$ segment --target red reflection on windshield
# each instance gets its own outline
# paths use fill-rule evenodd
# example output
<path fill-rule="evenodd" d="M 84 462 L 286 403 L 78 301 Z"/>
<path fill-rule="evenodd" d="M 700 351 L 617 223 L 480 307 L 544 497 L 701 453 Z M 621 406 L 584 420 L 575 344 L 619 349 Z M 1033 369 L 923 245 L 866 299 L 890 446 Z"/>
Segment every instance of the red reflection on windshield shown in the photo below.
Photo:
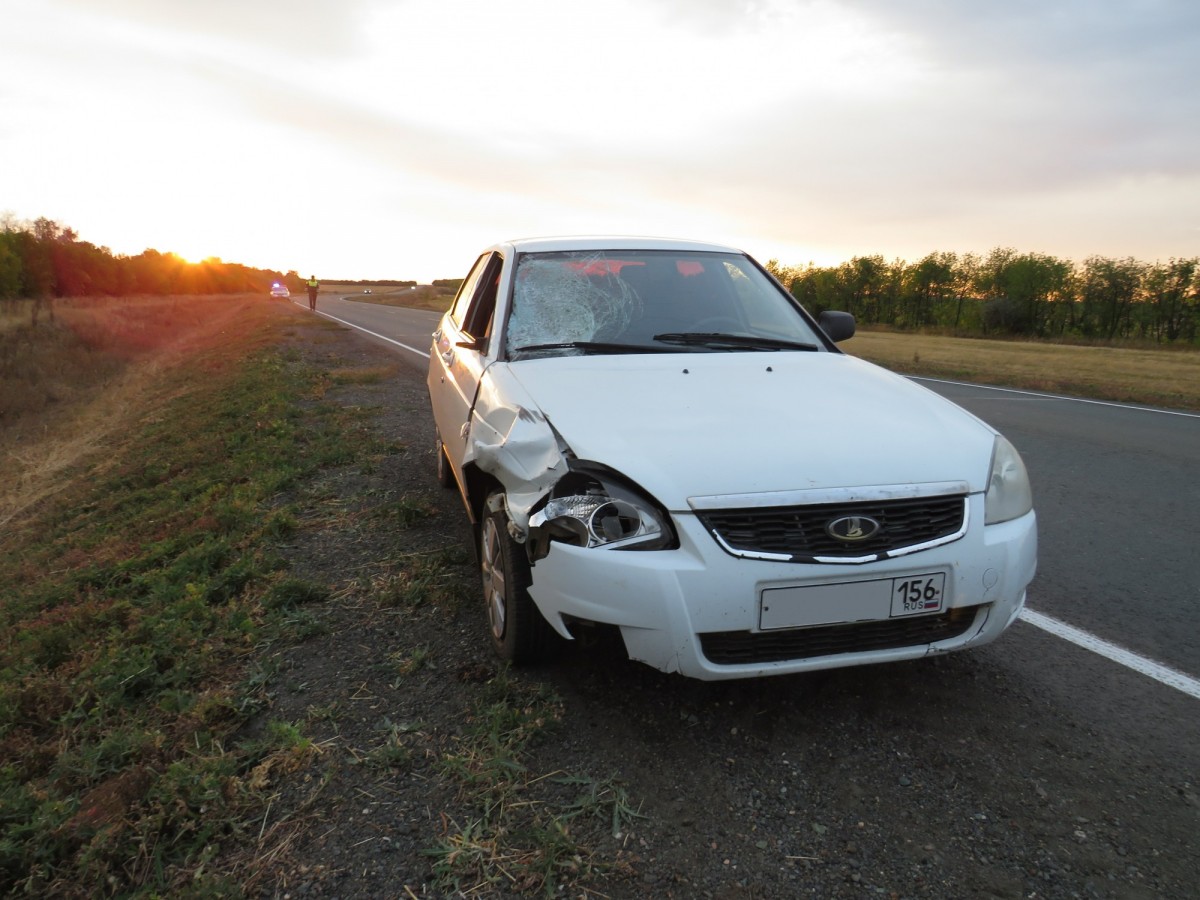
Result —
<path fill-rule="evenodd" d="M 572 270 L 582 275 L 589 276 L 619 275 L 622 269 L 628 266 L 639 267 L 644 267 L 645 263 L 641 261 L 613 259 L 598 259 L 600 260 L 571 261 L 566 264 Z M 687 276 L 699 275 L 705 271 L 702 262 L 687 260 L 680 260 L 676 262 L 677 271 L 682 275 Z"/>

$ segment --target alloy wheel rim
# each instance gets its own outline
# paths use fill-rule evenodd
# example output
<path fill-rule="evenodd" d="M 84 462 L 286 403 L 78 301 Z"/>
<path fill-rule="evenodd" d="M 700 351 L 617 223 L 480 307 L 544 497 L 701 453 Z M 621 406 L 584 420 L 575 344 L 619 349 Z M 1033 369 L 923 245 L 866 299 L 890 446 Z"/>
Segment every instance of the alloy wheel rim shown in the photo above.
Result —
<path fill-rule="evenodd" d="M 499 531 L 492 519 L 486 519 L 483 526 L 483 534 L 481 558 L 484 592 L 490 628 L 494 637 L 501 640 L 504 636 L 506 623 L 506 612 L 505 603 L 506 589 Z"/>

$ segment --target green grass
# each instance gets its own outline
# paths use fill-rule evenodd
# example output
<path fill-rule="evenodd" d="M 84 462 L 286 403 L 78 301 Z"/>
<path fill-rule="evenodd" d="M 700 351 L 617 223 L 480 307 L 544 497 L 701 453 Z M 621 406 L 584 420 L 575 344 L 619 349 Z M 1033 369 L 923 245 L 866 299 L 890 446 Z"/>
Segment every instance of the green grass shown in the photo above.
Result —
<path fill-rule="evenodd" d="M 393 723 L 385 718 L 376 728 L 383 735 L 380 743 L 365 755 L 365 764 L 374 768 L 392 770 L 405 770 L 411 765 L 414 751 L 408 744 L 409 735 L 419 734 L 422 729 L 421 723 Z"/>
<path fill-rule="evenodd" d="M 425 526 L 437 510 L 419 495 L 387 492 L 365 511 L 331 489 L 319 473 L 330 466 L 366 467 L 405 448 L 369 436 L 370 411 L 324 402 L 334 385 L 373 383 L 385 370 L 316 371 L 279 341 L 300 327 L 320 337 L 322 322 L 273 324 L 249 307 L 231 314 L 238 328 L 190 314 L 173 330 L 170 308 L 137 304 L 108 310 L 135 332 L 139 311 L 153 321 L 164 347 L 187 349 L 151 379 L 134 380 L 110 410 L 125 409 L 119 425 L 97 434 L 53 472 L 53 490 L 30 492 L 0 512 L 0 679 L 0 893 L 63 896 L 236 896 L 257 877 L 245 848 L 259 846 L 264 818 L 284 777 L 315 778 L 314 798 L 332 779 L 333 768 L 312 735 L 337 729 L 344 712 L 336 703 L 310 707 L 296 720 L 270 720 L 271 695 L 281 674 L 276 646 L 324 633 L 319 605 L 331 597 L 330 586 L 290 575 L 275 548 L 309 528 L 336 523 L 392 533 L 397 541 L 382 574 L 363 577 L 357 587 L 392 616 L 439 608 L 455 615 L 477 587 L 464 581 L 462 548 L 406 551 L 406 535 Z M 434 743 L 444 749 L 432 775 L 457 790 L 429 856 L 432 876 L 446 892 L 483 886 L 549 896 L 614 871 L 589 836 L 629 827 L 637 812 L 619 784 L 577 773 L 531 771 L 531 755 L 561 718 L 561 702 L 543 686 L 502 672 L 484 683 L 472 683 L 469 705 L 452 727 L 382 720 L 375 738 L 354 759 L 379 778 L 410 775 Z M 417 691 L 452 664 L 426 643 L 396 647 L 380 666 L 393 683 Z M 100 420 L 89 408 L 107 395 L 86 394 L 23 413 L 0 441 L 58 426 L 54 413 L 65 411 L 63 433 Z M 69 355 L 70 330 L 45 335 Z M 110 333 L 101 309 L 89 323 L 93 333 Z M 103 369 L 119 338 L 91 362 Z M 138 361 L 116 367 L 136 376 Z"/>
<path fill-rule="evenodd" d="M 367 589 L 369 594 L 381 607 L 411 610 L 430 605 L 455 607 L 462 596 L 455 567 L 461 559 L 461 551 L 455 548 L 412 554 L 402 557 L 396 570 L 372 577 Z"/>
<path fill-rule="evenodd" d="M 528 760 L 534 746 L 562 720 L 562 701 L 544 685 L 516 680 L 503 668 L 482 690 L 455 745 L 439 760 L 441 775 L 460 784 L 460 797 L 472 812 L 460 820 L 443 818 L 443 834 L 436 844 L 424 852 L 433 860 L 433 870 L 438 887 L 463 893 L 494 891 L 540 894 L 549 898 L 578 890 L 583 895 L 590 893 L 583 885 L 594 876 L 615 869 L 612 863 L 599 860 L 595 849 L 576 833 L 575 820 L 600 817 L 615 838 L 640 816 L 622 786 L 612 779 L 600 780 L 560 771 L 539 775 L 530 770 Z"/>
<path fill-rule="evenodd" d="M 320 385 L 261 341 L 227 339 L 196 349 L 188 367 L 163 373 L 153 412 L 62 477 L 66 488 L 9 522 L 0 550 L 0 892 L 72 896 L 237 893 L 237 887 L 205 867 L 222 849 L 254 833 L 266 800 L 265 768 L 294 765 L 313 750 L 300 724 L 270 723 L 252 738 L 245 727 L 262 704 L 271 672 L 250 664 L 256 650 L 274 641 L 301 639 L 321 629 L 305 605 L 328 597 L 328 587 L 288 577 L 272 547 L 296 528 L 295 514 L 276 499 L 324 466 L 378 451 L 371 443 L 344 439 L 356 422 L 336 407 L 312 401 Z"/>

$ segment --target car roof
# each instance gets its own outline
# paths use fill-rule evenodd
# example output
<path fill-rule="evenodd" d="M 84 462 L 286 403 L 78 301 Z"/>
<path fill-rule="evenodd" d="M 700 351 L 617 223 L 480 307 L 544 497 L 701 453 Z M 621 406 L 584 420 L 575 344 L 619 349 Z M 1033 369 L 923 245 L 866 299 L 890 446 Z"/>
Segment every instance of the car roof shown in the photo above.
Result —
<path fill-rule="evenodd" d="M 689 252 L 709 252 L 742 253 L 737 249 L 726 245 L 690 240 L 641 236 L 601 235 L 583 236 L 533 237 L 510 240 L 504 243 L 518 252 L 545 252 L 601 250 L 672 250 Z"/>

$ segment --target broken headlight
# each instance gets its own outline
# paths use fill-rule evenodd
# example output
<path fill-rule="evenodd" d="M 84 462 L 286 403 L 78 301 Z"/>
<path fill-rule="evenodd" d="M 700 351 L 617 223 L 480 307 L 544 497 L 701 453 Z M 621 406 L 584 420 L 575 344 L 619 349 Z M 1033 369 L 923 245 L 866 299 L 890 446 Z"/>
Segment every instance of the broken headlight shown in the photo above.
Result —
<path fill-rule="evenodd" d="M 556 485 L 543 507 L 531 516 L 530 554 L 534 560 L 544 557 L 552 540 L 583 547 L 638 550 L 664 549 L 676 545 L 675 537 L 666 513 L 640 490 L 610 471 L 586 464 L 575 463 L 570 473 Z"/>

